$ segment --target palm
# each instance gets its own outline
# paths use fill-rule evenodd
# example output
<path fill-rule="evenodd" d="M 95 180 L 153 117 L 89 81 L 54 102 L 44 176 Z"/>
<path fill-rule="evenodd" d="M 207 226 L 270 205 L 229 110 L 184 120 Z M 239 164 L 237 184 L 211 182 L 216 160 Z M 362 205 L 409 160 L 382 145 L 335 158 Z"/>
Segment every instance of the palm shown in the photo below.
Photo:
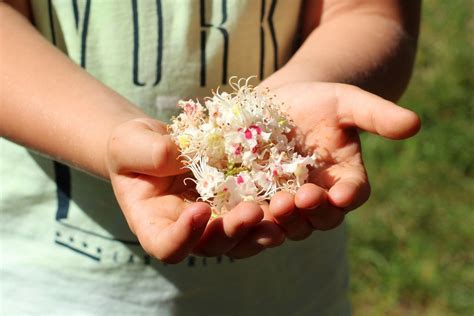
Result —
<path fill-rule="evenodd" d="M 310 173 L 310 184 L 302 186 L 294 197 L 287 192 L 278 192 L 268 205 L 243 202 L 222 217 L 208 223 L 211 211 L 207 203 L 189 203 L 195 199 L 190 187 L 185 186 L 182 166 L 176 159 L 179 155 L 178 149 L 166 131 L 163 124 L 151 119 L 137 119 L 122 124 L 110 136 L 107 162 L 111 179 L 118 201 L 131 228 L 137 235 L 144 248 L 155 256 L 170 262 L 179 262 L 191 251 L 210 256 L 224 254 L 236 257 L 247 257 L 284 242 L 284 235 L 278 224 L 290 239 L 303 239 L 314 229 L 328 229 L 341 222 L 344 211 L 355 208 L 367 199 L 369 191 L 368 181 L 361 157 L 358 134 L 355 128 L 360 128 L 393 139 L 405 138 L 415 134 L 419 127 L 419 119 L 414 113 L 362 90 L 344 85 L 317 83 L 297 83 L 281 87 L 274 91 L 282 101 L 286 102 L 285 110 L 293 120 L 296 127 L 293 132 L 298 151 L 305 154 L 317 153 L 321 165 Z M 299 214 L 294 213 L 295 208 L 301 210 Z"/>
<path fill-rule="evenodd" d="M 176 159 L 178 152 L 176 147 L 166 132 L 166 126 L 158 121 L 144 118 L 126 122 L 115 129 L 110 138 L 107 159 L 111 182 L 117 199 L 130 227 L 146 250 L 155 256 L 178 261 L 190 250 L 189 240 L 198 239 L 205 227 L 210 215 L 210 211 L 207 205 L 200 203 L 190 205 L 182 197 L 187 190 L 182 181 L 184 177 L 182 166 Z"/>
<path fill-rule="evenodd" d="M 123 210 L 128 212 L 127 217 L 133 222 L 139 219 L 143 221 L 145 217 L 151 227 L 152 226 L 159 223 L 164 226 L 174 223 L 178 218 L 184 203 L 183 197 L 187 192 L 186 188 L 183 184 L 182 176 L 157 177 L 140 174 L 127 174 L 123 175 L 118 175 L 113 181 L 116 194 Z M 155 211 L 157 204 L 161 206 L 159 214 Z"/>
<path fill-rule="evenodd" d="M 299 83 L 280 88 L 275 91 L 280 99 L 285 102 L 285 110 L 292 120 L 296 127 L 292 132 L 291 136 L 295 139 L 297 150 L 301 153 L 307 155 L 317 153 L 319 167 L 311 171 L 309 181 L 328 190 L 336 184 L 340 179 L 346 179 L 350 176 L 354 184 L 360 186 L 363 191 L 356 204 L 351 205 L 353 209 L 366 199 L 368 194 L 368 185 L 366 173 L 363 163 L 358 133 L 355 128 L 348 128 L 341 119 L 338 109 L 338 103 L 337 94 L 333 86 L 328 84 L 322 84 L 315 90 L 314 84 Z"/>
<path fill-rule="evenodd" d="M 185 185 L 183 180 L 191 174 L 163 177 L 154 177 L 141 174 L 132 176 L 118 175 L 112 180 L 117 197 L 131 228 L 133 229 L 144 248 L 153 255 L 165 261 L 173 263 L 181 260 L 190 252 L 207 256 L 215 256 L 224 254 L 237 258 L 241 258 L 254 255 L 269 247 L 273 247 L 282 243 L 284 239 L 283 233 L 268 217 L 268 205 L 259 206 L 255 203 L 243 202 L 222 217 L 208 223 L 210 212 L 209 206 L 205 203 L 193 203 L 198 196 L 194 188 Z M 195 218 L 197 214 L 200 218 L 197 224 Z"/>
<path fill-rule="evenodd" d="M 369 198 L 370 188 L 363 162 L 357 129 L 362 129 L 387 138 L 400 139 L 410 137 L 418 131 L 420 124 L 417 115 L 390 102 L 353 86 L 330 83 L 301 82 L 281 86 L 272 90 L 283 103 L 283 109 L 293 121 L 295 127 L 290 136 L 296 141 L 296 150 L 305 155 L 316 153 L 319 165 L 309 173 L 309 184 L 304 184 L 293 197 L 283 192 L 273 198 L 270 208 L 277 221 L 285 230 L 290 239 L 302 239 L 309 235 L 312 229 L 330 229 L 341 223 L 346 212 L 355 209 Z M 293 214 L 290 218 L 288 214 Z"/>
<path fill-rule="evenodd" d="M 162 123 L 151 119 L 141 119 L 127 122 L 117 128 L 110 139 L 109 144 L 108 164 L 113 188 L 118 201 L 130 227 L 146 250 L 153 255 L 168 262 L 179 262 L 190 252 L 212 256 L 224 254 L 239 258 L 253 255 L 268 247 L 279 245 L 284 239 L 284 235 L 276 224 L 268 220 L 268 207 L 264 205 L 260 206 L 255 203 L 243 202 L 222 217 L 208 223 L 211 213 L 210 206 L 202 202 L 196 202 L 197 195 L 191 182 L 184 183 L 184 179 L 188 176 L 177 158 L 179 154 L 178 150 Z"/>

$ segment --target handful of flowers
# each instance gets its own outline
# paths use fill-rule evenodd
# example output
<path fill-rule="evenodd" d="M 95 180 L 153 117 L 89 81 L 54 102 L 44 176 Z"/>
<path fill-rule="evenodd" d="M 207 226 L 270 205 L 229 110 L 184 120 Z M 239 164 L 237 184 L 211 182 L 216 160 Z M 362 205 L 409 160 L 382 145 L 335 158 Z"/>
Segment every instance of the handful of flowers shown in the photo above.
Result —
<path fill-rule="evenodd" d="M 209 202 L 215 215 L 220 215 L 230 210 L 241 201 L 254 201 L 258 202 L 269 199 L 279 190 L 294 192 L 308 179 L 309 166 L 316 166 L 316 156 L 302 156 L 295 152 L 294 142 L 286 136 L 294 126 L 287 116 L 280 109 L 280 104 L 276 103 L 268 93 L 258 91 L 248 84 L 249 79 L 239 79 L 231 78 L 230 83 L 233 93 L 214 92 L 212 97 L 205 98 L 203 106 L 198 100 L 179 101 L 178 105 L 184 112 L 173 118 L 170 128 L 170 133 L 179 147 L 184 164 L 193 172 L 194 179 L 188 178 L 196 183 L 196 189 L 203 201 Z"/>

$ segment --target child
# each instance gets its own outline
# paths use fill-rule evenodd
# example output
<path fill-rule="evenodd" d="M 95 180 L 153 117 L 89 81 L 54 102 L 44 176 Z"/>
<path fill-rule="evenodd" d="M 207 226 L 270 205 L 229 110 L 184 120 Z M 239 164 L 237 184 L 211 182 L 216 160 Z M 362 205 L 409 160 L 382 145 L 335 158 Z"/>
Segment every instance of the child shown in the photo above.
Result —
<path fill-rule="evenodd" d="M 320 82 L 352 83 L 394 100 L 403 92 L 411 70 L 417 34 L 418 2 L 391 1 L 362 3 L 349 1 L 306 1 L 301 9 L 297 1 L 90 1 L 37 1 L 17 1 L 11 4 L 32 19 L 47 43 L 19 13 L 6 4 L 0 3 L 2 50 L 1 135 L 34 151 L 30 151 L 2 139 L 2 222 L 1 309 L 3 313 L 156 315 L 218 314 L 315 314 L 322 315 L 349 314 L 344 227 L 340 225 L 346 212 L 360 206 L 369 196 L 369 185 L 361 157 L 357 127 L 395 140 L 415 135 L 420 125 L 416 114 L 353 86 Z M 286 110 L 296 124 L 299 151 L 318 151 L 325 163 L 294 196 L 280 191 L 268 204 L 242 203 L 223 217 L 209 222 L 210 208 L 206 203 L 185 203 L 184 171 L 176 158 L 179 152 L 167 133 L 165 123 L 174 112 L 177 99 L 205 96 L 219 84 L 224 90 L 230 75 L 246 77 L 257 73 L 262 86 L 271 88 L 287 105 Z M 302 34 L 304 42 L 289 61 L 296 34 Z M 304 241 L 283 243 L 285 238 Z M 228 258 L 249 258 L 235 262 Z"/>

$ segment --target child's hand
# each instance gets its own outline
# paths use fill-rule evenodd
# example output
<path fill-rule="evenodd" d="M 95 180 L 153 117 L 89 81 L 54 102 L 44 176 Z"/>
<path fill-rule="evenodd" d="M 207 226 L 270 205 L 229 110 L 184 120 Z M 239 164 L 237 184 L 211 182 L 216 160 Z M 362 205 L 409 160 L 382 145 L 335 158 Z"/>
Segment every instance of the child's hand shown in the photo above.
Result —
<path fill-rule="evenodd" d="M 353 86 L 341 84 L 301 82 L 282 86 L 273 91 L 285 104 L 285 109 L 297 127 L 294 133 L 298 151 L 307 154 L 316 152 L 321 159 L 321 167 L 310 173 L 309 183 L 302 186 L 295 196 L 286 192 L 278 192 L 271 201 L 270 210 L 277 222 L 285 231 L 288 238 L 296 240 L 308 237 L 314 229 L 327 230 L 338 226 L 343 220 L 346 213 L 362 205 L 369 198 L 370 188 L 362 157 L 357 128 L 391 139 L 403 139 L 415 135 L 420 127 L 420 121 L 416 114 L 370 93 Z"/>
<path fill-rule="evenodd" d="M 242 258 L 254 255 L 268 247 L 276 246 L 282 243 L 285 237 L 282 231 L 274 222 L 267 205 L 260 206 L 254 203 L 241 203 L 223 217 L 209 221 L 211 214 L 210 205 L 200 202 L 191 203 L 184 200 L 194 200 L 193 191 L 182 182 L 189 175 L 177 159 L 179 154 L 178 149 L 166 131 L 166 126 L 158 121 L 150 119 L 136 119 L 124 123 L 115 129 L 110 137 L 106 162 L 116 197 L 131 229 L 136 235 L 145 251 L 165 262 L 174 263 L 181 261 L 190 253 L 209 256 L 226 255 L 237 258 Z"/>

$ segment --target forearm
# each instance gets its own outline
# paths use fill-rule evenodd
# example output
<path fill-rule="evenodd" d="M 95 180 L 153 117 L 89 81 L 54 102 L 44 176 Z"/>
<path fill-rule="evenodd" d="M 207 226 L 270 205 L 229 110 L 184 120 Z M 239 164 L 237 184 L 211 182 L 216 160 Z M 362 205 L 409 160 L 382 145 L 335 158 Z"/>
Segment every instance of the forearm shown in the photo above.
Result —
<path fill-rule="evenodd" d="M 0 28 L 1 48 L 0 68 L 1 100 L 0 115 L 1 119 L 0 134 L 13 141 L 101 177 L 108 177 L 108 172 L 104 160 L 109 135 L 112 129 L 119 124 L 130 119 L 147 116 L 124 98 L 96 80 L 49 43 L 18 13 L 5 4 L 0 3 Z"/>
<path fill-rule="evenodd" d="M 405 89 L 410 77 L 414 61 L 418 28 L 419 5 L 418 1 L 414 1 L 407 5 L 386 5 L 391 1 L 383 1 L 359 3 L 352 5 L 344 5 L 352 1 L 339 1 L 342 3 L 325 9 L 320 24 L 306 39 L 301 47 L 284 67 L 266 80 L 265 84 L 272 86 L 280 85 L 292 81 L 319 81 L 349 83 L 392 100 L 398 99 Z"/>

